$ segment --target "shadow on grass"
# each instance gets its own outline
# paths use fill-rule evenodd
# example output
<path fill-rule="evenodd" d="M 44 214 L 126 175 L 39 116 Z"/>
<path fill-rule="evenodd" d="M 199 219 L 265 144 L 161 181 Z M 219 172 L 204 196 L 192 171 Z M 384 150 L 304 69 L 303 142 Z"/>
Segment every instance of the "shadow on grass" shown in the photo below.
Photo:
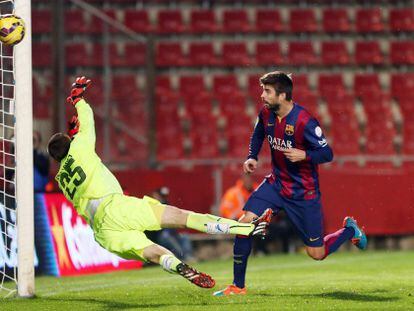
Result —
<path fill-rule="evenodd" d="M 61 297 L 57 298 L 45 297 L 38 297 L 37 299 L 44 301 L 62 303 L 72 303 L 84 303 L 90 307 L 98 307 L 103 309 L 101 310 L 117 310 L 140 309 L 149 309 L 165 307 L 177 307 L 177 309 L 181 307 L 196 306 L 207 306 L 205 307 L 230 304 L 233 305 L 244 305 L 244 302 L 238 302 L 230 301 L 227 303 L 223 300 L 204 302 L 202 301 L 189 304 L 169 303 L 159 303 L 155 301 L 152 303 L 125 303 L 125 302 L 101 299 L 87 298 L 67 298 Z M 83 310 L 85 306 L 79 305 L 79 308 Z"/>
<path fill-rule="evenodd" d="M 384 302 L 395 301 L 401 298 L 397 297 L 378 296 L 382 291 L 374 292 L 377 294 L 362 294 L 354 292 L 334 291 L 335 292 L 330 292 L 318 294 L 312 294 L 294 295 L 296 296 L 307 297 L 326 298 L 340 300 L 365 301 L 363 302 Z"/>

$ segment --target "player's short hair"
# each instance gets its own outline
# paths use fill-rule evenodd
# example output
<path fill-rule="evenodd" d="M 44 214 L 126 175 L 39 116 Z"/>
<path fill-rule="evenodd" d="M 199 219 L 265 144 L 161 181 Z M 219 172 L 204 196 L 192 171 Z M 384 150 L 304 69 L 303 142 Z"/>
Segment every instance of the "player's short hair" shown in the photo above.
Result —
<path fill-rule="evenodd" d="M 293 83 L 291 78 L 290 75 L 280 71 L 273 71 L 275 72 L 271 72 L 267 73 L 261 77 L 260 76 L 260 81 L 261 85 L 270 85 L 275 89 L 277 96 L 281 93 L 285 93 L 286 95 L 286 100 L 292 100 L 293 87 Z"/>
<path fill-rule="evenodd" d="M 49 155 L 54 159 L 59 162 L 68 154 L 70 146 L 71 140 L 68 135 L 61 133 L 55 133 L 50 139 L 48 143 L 48 147 L 47 147 Z"/>

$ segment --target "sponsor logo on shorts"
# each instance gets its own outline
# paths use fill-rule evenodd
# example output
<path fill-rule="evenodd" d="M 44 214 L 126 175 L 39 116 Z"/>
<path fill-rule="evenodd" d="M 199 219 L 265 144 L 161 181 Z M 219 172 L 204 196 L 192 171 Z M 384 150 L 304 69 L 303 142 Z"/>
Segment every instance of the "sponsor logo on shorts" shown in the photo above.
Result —
<path fill-rule="evenodd" d="M 321 238 L 319 237 L 315 237 L 317 238 L 310 238 L 309 240 L 312 242 L 316 241 Z"/>

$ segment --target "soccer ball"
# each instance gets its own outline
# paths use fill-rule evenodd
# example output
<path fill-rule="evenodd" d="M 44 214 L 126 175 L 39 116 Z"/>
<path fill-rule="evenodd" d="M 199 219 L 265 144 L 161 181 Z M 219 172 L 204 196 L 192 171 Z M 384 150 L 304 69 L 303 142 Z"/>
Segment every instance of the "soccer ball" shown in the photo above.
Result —
<path fill-rule="evenodd" d="M 25 32 L 25 26 L 24 22 L 20 17 L 13 15 L 5 15 L 0 17 L 0 41 L 5 45 L 14 45 L 20 42 L 24 38 Z"/>

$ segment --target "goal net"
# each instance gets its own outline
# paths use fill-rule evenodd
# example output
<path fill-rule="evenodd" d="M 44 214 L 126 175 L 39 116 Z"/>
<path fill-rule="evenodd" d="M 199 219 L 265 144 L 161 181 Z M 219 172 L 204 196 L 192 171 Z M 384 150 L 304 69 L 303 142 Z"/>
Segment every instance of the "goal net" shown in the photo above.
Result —
<path fill-rule="evenodd" d="M 0 0 L 0 15 L 15 14 L 21 17 L 26 23 L 26 35 L 23 41 L 15 47 L 11 47 L 0 44 L 0 297 L 7 297 L 17 293 L 21 296 L 28 297 L 33 295 L 34 289 L 34 279 L 33 202 L 33 163 L 32 136 L 31 63 L 30 1 L 24 0 Z"/>

